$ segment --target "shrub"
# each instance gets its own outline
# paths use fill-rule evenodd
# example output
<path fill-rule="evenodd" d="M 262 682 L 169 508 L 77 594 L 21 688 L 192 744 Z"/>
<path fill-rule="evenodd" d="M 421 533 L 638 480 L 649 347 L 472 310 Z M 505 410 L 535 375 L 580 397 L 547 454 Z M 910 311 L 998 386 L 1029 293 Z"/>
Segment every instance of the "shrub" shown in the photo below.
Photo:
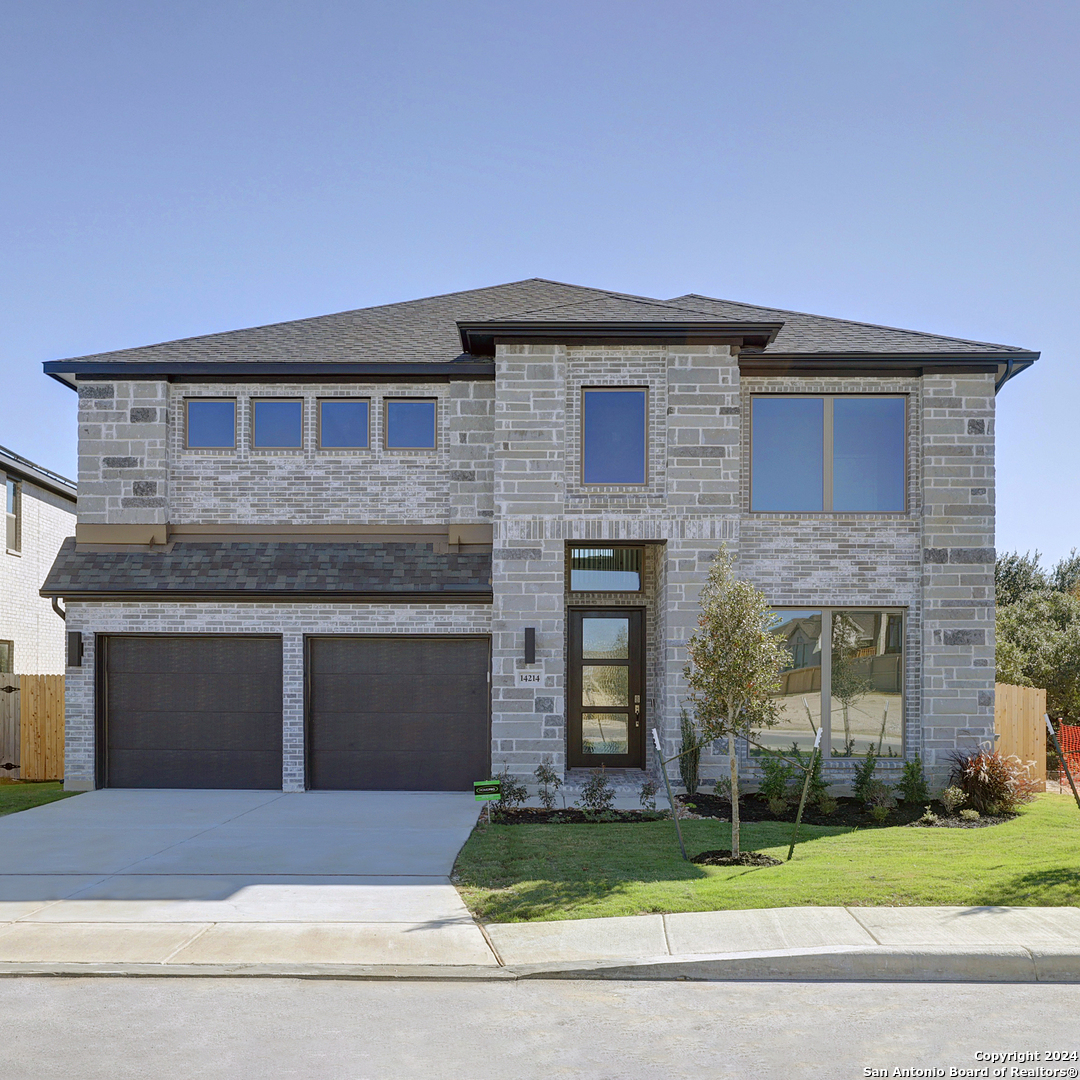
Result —
<path fill-rule="evenodd" d="M 541 763 L 534 772 L 539 784 L 538 796 L 542 805 L 549 811 L 555 809 L 556 800 L 555 796 L 563 783 L 562 779 L 549 764 Z"/>
<path fill-rule="evenodd" d="M 786 762 L 777 751 L 764 751 L 760 761 L 763 776 L 758 789 L 759 796 L 770 803 L 774 801 L 786 802 L 789 787 L 795 774 L 795 766 Z"/>
<path fill-rule="evenodd" d="M 967 800 L 967 796 L 961 788 L 954 786 L 950 786 L 944 790 L 941 797 L 941 801 L 949 815 L 956 815 L 959 809 Z"/>
<path fill-rule="evenodd" d="M 960 810 L 959 816 L 962 820 L 971 821 L 979 820 L 981 816 L 979 812 L 971 807 Z"/>
<path fill-rule="evenodd" d="M 653 779 L 649 779 L 643 782 L 639 794 L 639 802 L 643 810 L 656 810 L 656 795 L 659 789 L 659 782 Z"/>
<path fill-rule="evenodd" d="M 1012 813 L 1021 805 L 1030 801 L 1034 796 L 1036 786 L 1024 765 L 1015 757 L 1006 757 L 996 752 L 981 750 L 972 752 L 956 751 L 953 756 L 949 781 L 964 792 L 967 806 L 981 814 Z"/>
<path fill-rule="evenodd" d="M 782 797 L 773 797 L 768 799 L 768 805 L 770 812 L 775 815 L 780 816 L 787 810 L 788 804 L 787 799 Z"/>
<path fill-rule="evenodd" d="M 904 798 L 905 803 L 909 805 L 925 804 L 929 798 L 929 788 L 920 758 L 917 754 L 914 759 L 905 763 L 900 781 L 897 786 Z"/>
<path fill-rule="evenodd" d="M 838 804 L 836 799 L 828 795 L 825 795 L 817 800 L 817 808 L 823 815 L 828 816 L 835 814 L 838 808 Z"/>
<path fill-rule="evenodd" d="M 869 788 L 874 781 L 874 774 L 876 766 L 877 756 L 871 747 L 862 763 L 855 768 L 853 786 L 854 795 L 860 802 L 865 803 L 870 801 Z"/>
<path fill-rule="evenodd" d="M 731 795 L 731 783 L 729 777 L 720 777 L 715 782 L 715 793 L 716 797 L 725 800 L 730 801 Z"/>
<path fill-rule="evenodd" d="M 698 733 L 695 724 L 685 708 L 681 708 L 680 716 L 681 741 L 679 763 L 680 776 L 687 794 L 692 795 L 696 792 L 699 782 L 700 749 Z"/>
<path fill-rule="evenodd" d="M 873 820 L 878 824 L 884 824 L 888 817 L 890 810 L 888 806 L 881 804 L 875 804 L 870 806 L 870 813 Z"/>
<path fill-rule="evenodd" d="M 938 824 L 940 820 L 939 816 L 933 812 L 930 805 L 925 805 L 923 814 L 918 821 L 918 824 L 928 825 L 932 826 Z"/>
<path fill-rule="evenodd" d="M 828 787 L 822 776 L 822 756 L 819 752 L 815 758 L 807 795 L 807 799 L 810 804 L 821 806 L 822 801 L 829 798 Z M 794 783 L 801 795 L 801 786 L 805 781 L 805 771 L 809 764 L 809 757 L 804 757 L 797 744 L 793 743 L 787 754 L 798 763 L 798 767 L 794 770 Z"/>
<path fill-rule="evenodd" d="M 510 810 L 524 803 L 528 797 L 528 790 L 524 783 L 519 783 L 510 772 L 507 764 L 501 773 L 495 774 L 490 778 L 500 781 L 501 787 L 501 793 L 498 808 L 502 810 Z"/>
<path fill-rule="evenodd" d="M 602 767 L 592 771 L 589 778 L 582 787 L 581 795 L 575 804 L 581 807 L 586 815 L 599 820 L 599 815 L 609 812 L 612 808 L 616 794 L 615 790 Z"/>

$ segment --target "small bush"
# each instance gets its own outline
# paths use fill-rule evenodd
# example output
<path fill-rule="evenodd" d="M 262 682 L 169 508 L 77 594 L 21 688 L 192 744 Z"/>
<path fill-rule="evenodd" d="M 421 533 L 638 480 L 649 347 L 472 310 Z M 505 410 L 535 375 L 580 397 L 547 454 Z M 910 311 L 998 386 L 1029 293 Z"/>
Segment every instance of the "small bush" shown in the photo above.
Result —
<path fill-rule="evenodd" d="M 537 767 L 534 774 L 539 784 L 538 796 L 543 807 L 549 811 L 555 809 L 556 801 L 556 794 L 563 784 L 562 779 L 549 764 L 543 763 Z"/>
<path fill-rule="evenodd" d="M 768 798 L 768 806 L 771 813 L 778 816 L 783 815 L 787 809 L 788 805 L 786 798 L 780 797 Z"/>
<path fill-rule="evenodd" d="M 639 794 L 639 802 L 643 810 L 656 810 L 656 795 L 659 789 L 659 783 L 655 780 L 649 779 L 643 782 Z"/>
<path fill-rule="evenodd" d="M 500 810 L 509 810 L 521 805 L 528 799 L 528 790 L 524 783 L 520 783 L 510 772 L 507 764 L 501 773 L 491 775 L 491 779 L 499 781 L 501 785 L 501 795 L 497 805 Z"/>
<path fill-rule="evenodd" d="M 967 806 L 984 814 L 1011 813 L 1034 798 L 1036 784 L 1017 757 L 1006 757 L 996 752 L 981 750 L 973 752 L 954 752 L 949 781 L 964 792 Z"/>
<path fill-rule="evenodd" d="M 870 813 L 873 820 L 878 824 L 884 824 L 888 817 L 890 812 L 890 808 L 882 804 L 876 804 L 871 806 Z"/>
<path fill-rule="evenodd" d="M 715 794 L 717 798 L 730 801 L 731 795 L 731 782 L 729 777 L 720 777 L 715 782 Z"/>
<path fill-rule="evenodd" d="M 681 747 L 678 760 L 681 779 L 687 794 L 692 795 L 696 792 L 699 782 L 699 771 L 701 751 L 698 744 L 700 741 L 695 724 L 685 708 L 681 708 L 680 713 Z"/>
<path fill-rule="evenodd" d="M 965 804 L 967 800 L 967 795 L 961 788 L 954 786 L 950 786 L 943 791 L 941 798 L 942 803 L 949 814 L 955 816 L 961 806 Z"/>
<path fill-rule="evenodd" d="M 603 768 L 592 771 L 588 780 L 583 785 L 580 798 L 574 804 L 580 806 L 586 815 L 592 817 L 596 820 L 604 820 L 599 816 L 611 810 L 616 796 L 615 789 Z"/>
<path fill-rule="evenodd" d="M 829 798 L 828 785 L 822 778 L 822 756 L 819 752 L 815 757 L 806 800 L 811 804 L 820 806 L 823 799 Z M 809 764 L 810 759 L 809 755 L 805 757 L 798 747 L 797 743 L 793 743 L 787 754 L 797 762 L 798 766 L 794 771 L 794 784 L 801 796 L 801 788 L 805 780 L 805 772 Z"/>
<path fill-rule="evenodd" d="M 853 787 L 854 796 L 862 803 L 870 802 L 869 789 L 871 784 L 875 783 L 874 774 L 876 766 L 877 756 L 871 747 L 862 763 L 856 767 L 854 774 Z"/>
<path fill-rule="evenodd" d="M 971 808 L 960 809 L 959 815 L 962 820 L 971 821 L 975 821 L 979 820 L 981 816 L 978 810 Z"/>
<path fill-rule="evenodd" d="M 939 824 L 940 820 L 939 816 L 933 812 L 930 805 L 925 805 L 923 814 L 917 823 L 931 826 Z"/>
<path fill-rule="evenodd" d="M 887 809 L 892 809 L 896 805 L 892 790 L 887 784 L 879 780 L 871 780 L 865 787 L 865 799 L 871 808 L 883 806 Z"/>
<path fill-rule="evenodd" d="M 925 804 L 929 798 L 929 788 L 920 758 L 917 754 L 914 759 L 905 763 L 900 781 L 897 786 L 904 799 L 905 803 L 909 805 Z"/>
<path fill-rule="evenodd" d="M 782 756 L 776 751 L 764 751 L 760 760 L 763 776 L 758 789 L 759 796 L 771 804 L 775 800 L 786 802 L 789 787 L 795 775 L 795 766 L 784 761 Z"/>
<path fill-rule="evenodd" d="M 835 814 L 838 808 L 838 803 L 836 799 L 826 794 L 817 800 L 817 808 L 823 815 L 828 816 Z"/>

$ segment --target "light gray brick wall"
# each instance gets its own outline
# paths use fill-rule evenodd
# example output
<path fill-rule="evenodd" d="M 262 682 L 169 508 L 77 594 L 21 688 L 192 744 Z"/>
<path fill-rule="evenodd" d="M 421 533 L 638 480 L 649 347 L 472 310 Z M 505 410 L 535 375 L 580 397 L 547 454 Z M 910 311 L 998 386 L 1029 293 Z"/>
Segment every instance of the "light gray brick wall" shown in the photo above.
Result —
<path fill-rule="evenodd" d="M 0 543 L 0 640 L 13 642 L 14 669 L 19 674 L 62 674 L 64 670 L 65 624 L 39 592 L 64 538 L 74 535 L 75 520 L 74 503 L 27 480 L 21 480 L 21 542 L 18 550 L 8 550 Z M 0 484 L 6 478 L 0 471 Z"/>
<path fill-rule="evenodd" d="M 125 633 L 179 633 L 278 634 L 283 638 L 283 791 L 302 791 L 304 783 L 304 635 L 347 634 L 489 634 L 492 614 L 487 604 L 405 604 L 392 606 L 371 604 L 237 603 L 209 604 L 189 603 L 69 603 L 66 628 L 83 632 L 84 652 L 82 667 L 67 668 L 66 699 L 65 787 L 69 790 L 88 790 L 94 787 L 95 741 L 95 672 L 97 635 Z"/>

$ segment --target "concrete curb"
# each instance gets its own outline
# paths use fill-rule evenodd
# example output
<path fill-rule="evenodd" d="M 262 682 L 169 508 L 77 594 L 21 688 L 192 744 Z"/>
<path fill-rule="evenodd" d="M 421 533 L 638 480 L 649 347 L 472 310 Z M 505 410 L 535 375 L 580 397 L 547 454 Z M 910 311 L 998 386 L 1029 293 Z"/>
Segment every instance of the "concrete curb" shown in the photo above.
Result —
<path fill-rule="evenodd" d="M 1080 982 L 1080 948 L 1030 950 L 1016 945 L 961 949 L 950 947 L 881 947 L 834 947 L 720 954 L 490 967 L 455 965 L 193 964 L 0 963 L 0 977 L 98 977 L 291 978 L 335 980 L 498 981 L 561 979 L 628 981 L 856 981 L 1066 983 Z"/>

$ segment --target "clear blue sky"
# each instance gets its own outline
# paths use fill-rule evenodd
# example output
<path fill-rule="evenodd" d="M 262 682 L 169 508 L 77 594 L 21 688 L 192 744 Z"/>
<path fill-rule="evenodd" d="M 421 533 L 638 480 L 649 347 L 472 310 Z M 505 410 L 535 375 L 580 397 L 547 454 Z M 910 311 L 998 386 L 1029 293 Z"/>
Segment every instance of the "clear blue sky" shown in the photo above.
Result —
<path fill-rule="evenodd" d="M 687 291 L 1039 349 L 1044 359 L 1008 386 L 998 400 L 998 547 L 1042 550 L 1050 562 L 1080 545 L 1077 337 L 1080 235 L 1080 3 L 1037 0 L 662 0 L 500 0 L 496 2 L 187 0 L 171 3 L 0 0 L 0 443 L 74 477 L 76 468 L 74 395 L 40 373 L 42 361 L 539 276 L 667 298 Z"/>

